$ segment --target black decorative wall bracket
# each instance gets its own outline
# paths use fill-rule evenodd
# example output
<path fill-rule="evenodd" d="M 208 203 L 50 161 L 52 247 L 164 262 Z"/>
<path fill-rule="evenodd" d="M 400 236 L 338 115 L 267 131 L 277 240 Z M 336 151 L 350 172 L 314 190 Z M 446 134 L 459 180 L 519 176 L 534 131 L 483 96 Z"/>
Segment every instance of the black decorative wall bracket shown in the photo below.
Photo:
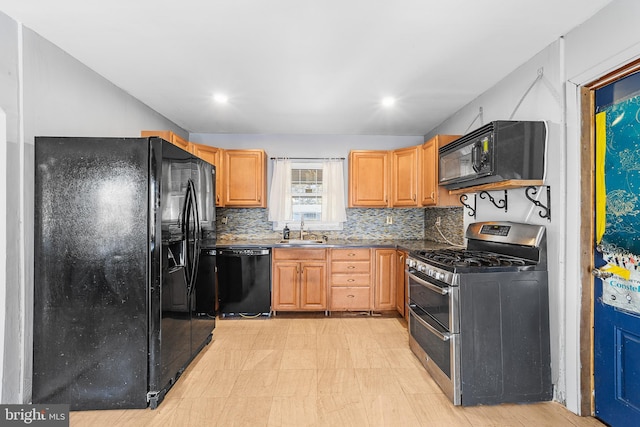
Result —
<path fill-rule="evenodd" d="M 507 212 L 507 202 L 508 198 L 507 194 L 507 190 L 504 190 L 504 199 L 496 201 L 496 200 L 491 194 L 486 191 L 481 191 L 480 194 L 480 198 L 484 199 L 487 198 L 493 203 L 496 208 L 500 209 L 504 209 L 505 212 Z"/>
<path fill-rule="evenodd" d="M 541 209 L 538 215 L 542 218 L 547 218 L 548 221 L 551 221 L 551 203 L 550 186 L 546 186 L 547 199 L 546 206 L 533 197 L 538 193 L 538 188 L 534 186 L 528 186 L 525 190 L 525 195 L 529 201 L 530 201 L 537 207 Z"/>
<path fill-rule="evenodd" d="M 477 204 L 477 200 L 475 192 L 474 195 L 474 205 L 473 207 L 466 203 L 465 203 L 468 198 L 466 194 L 462 194 L 459 199 L 460 199 L 461 204 L 469 210 L 468 215 L 473 217 L 475 220 L 476 216 L 476 211 L 475 207 Z"/>

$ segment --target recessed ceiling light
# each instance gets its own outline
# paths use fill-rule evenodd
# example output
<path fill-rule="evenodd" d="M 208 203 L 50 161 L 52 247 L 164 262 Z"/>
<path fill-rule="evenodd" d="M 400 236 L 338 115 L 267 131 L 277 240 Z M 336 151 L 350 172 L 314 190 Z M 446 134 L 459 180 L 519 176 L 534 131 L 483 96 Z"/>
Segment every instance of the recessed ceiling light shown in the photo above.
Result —
<path fill-rule="evenodd" d="M 381 103 L 382 105 L 386 107 L 390 107 L 394 105 L 396 101 L 395 98 L 389 96 L 387 97 L 382 98 Z"/>
<path fill-rule="evenodd" d="M 213 95 L 213 97 L 214 101 L 221 104 L 226 104 L 228 101 L 228 97 L 225 95 L 221 93 L 217 93 Z"/>

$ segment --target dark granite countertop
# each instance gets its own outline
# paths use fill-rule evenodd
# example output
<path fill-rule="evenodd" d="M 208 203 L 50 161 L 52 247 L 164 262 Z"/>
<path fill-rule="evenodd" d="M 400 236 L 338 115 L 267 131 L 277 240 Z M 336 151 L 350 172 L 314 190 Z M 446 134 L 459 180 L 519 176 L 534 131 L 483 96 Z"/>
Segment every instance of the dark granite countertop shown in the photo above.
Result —
<path fill-rule="evenodd" d="M 436 242 L 429 240 L 388 240 L 366 239 L 362 240 L 344 239 L 331 239 L 326 243 L 321 244 L 315 243 L 307 243 L 303 244 L 295 243 L 289 243 L 283 244 L 271 239 L 248 239 L 246 240 L 218 240 L 216 244 L 217 248 L 231 248 L 235 247 L 252 248 L 257 247 L 280 248 L 305 247 L 330 248 L 360 247 L 377 248 L 395 248 L 407 250 L 426 250 L 448 248 L 452 247 L 449 244 Z"/>

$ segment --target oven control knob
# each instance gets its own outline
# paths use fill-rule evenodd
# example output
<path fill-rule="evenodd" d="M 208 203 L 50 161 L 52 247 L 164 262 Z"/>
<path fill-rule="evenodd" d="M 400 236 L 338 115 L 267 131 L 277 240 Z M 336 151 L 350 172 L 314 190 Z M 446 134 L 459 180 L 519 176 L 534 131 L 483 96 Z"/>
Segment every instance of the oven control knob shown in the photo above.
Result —
<path fill-rule="evenodd" d="M 419 272 L 423 272 L 423 273 L 427 271 L 427 269 L 425 265 L 421 264 L 419 265 L 418 265 L 417 269 Z"/>
<path fill-rule="evenodd" d="M 416 262 L 416 261 L 411 259 L 407 259 L 407 265 L 411 268 L 415 267 L 417 263 Z"/>

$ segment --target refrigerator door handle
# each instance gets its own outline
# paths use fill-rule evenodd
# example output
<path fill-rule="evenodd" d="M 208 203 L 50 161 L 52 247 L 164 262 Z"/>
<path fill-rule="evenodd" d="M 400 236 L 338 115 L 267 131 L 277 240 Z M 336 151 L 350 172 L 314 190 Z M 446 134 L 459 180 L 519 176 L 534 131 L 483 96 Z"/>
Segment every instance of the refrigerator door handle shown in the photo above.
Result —
<path fill-rule="evenodd" d="M 192 211 L 195 216 L 194 221 L 193 238 L 193 267 L 191 276 L 191 280 L 189 284 L 190 289 L 194 288 L 199 264 L 199 251 L 201 231 L 201 227 L 199 217 L 198 202 L 197 197 L 197 193 L 194 182 L 191 180 L 189 180 L 189 184 L 191 187 L 191 192 L 192 196 L 191 200 L 192 206 Z"/>
<path fill-rule="evenodd" d="M 185 196 L 185 200 L 183 210 L 183 222 L 182 226 L 183 244 L 185 259 L 185 271 L 187 286 L 189 288 L 192 280 L 192 268 L 191 270 L 192 260 L 190 242 L 190 224 L 192 213 L 191 214 L 192 206 L 192 187 L 188 181 Z"/>

